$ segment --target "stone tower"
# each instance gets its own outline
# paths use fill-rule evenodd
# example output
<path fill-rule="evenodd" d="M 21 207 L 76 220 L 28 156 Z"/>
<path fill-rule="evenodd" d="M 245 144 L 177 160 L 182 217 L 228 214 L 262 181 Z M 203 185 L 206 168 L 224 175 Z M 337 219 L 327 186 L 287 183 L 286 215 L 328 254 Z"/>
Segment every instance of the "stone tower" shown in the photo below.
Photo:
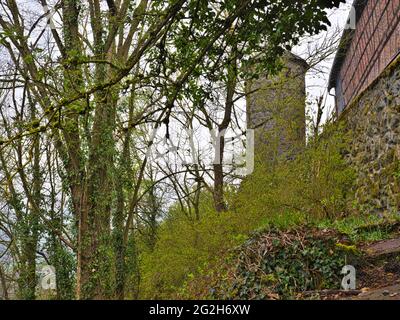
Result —
<path fill-rule="evenodd" d="M 255 163 L 260 162 L 266 163 L 275 162 L 280 159 L 292 159 L 305 145 L 306 138 L 305 119 L 305 74 L 309 67 L 307 63 L 299 57 L 289 52 L 285 52 L 282 58 L 284 66 L 278 75 L 269 78 L 265 76 L 247 83 L 246 90 L 252 93 L 247 96 L 246 106 L 247 108 L 247 128 L 255 130 Z"/>

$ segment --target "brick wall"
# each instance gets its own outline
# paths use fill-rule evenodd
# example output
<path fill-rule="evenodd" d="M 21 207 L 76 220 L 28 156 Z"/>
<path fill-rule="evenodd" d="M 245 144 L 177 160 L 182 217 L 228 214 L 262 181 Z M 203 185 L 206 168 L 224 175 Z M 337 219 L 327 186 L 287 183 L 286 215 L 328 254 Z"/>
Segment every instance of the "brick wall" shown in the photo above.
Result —
<path fill-rule="evenodd" d="M 342 104 L 347 105 L 373 82 L 400 52 L 400 0 L 369 0 L 361 16 L 357 22 L 355 31 L 348 49 L 336 83 L 337 93 L 338 99 L 342 99 Z"/>

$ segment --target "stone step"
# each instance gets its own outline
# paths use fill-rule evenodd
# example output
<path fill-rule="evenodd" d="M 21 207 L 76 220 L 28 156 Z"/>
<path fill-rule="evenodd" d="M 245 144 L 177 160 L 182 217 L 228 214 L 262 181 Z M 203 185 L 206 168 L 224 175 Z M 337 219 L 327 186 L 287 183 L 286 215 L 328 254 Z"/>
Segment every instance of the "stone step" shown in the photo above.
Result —
<path fill-rule="evenodd" d="M 400 284 L 395 284 L 395 285 L 369 290 L 351 298 L 351 300 L 400 300 Z"/>
<path fill-rule="evenodd" d="M 396 238 L 396 239 L 385 240 L 374 243 L 363 248 L 361 249 L 367 254 L 372 257 L 376 257 L 378 256 L 400 252 L 400 238 Z"/>

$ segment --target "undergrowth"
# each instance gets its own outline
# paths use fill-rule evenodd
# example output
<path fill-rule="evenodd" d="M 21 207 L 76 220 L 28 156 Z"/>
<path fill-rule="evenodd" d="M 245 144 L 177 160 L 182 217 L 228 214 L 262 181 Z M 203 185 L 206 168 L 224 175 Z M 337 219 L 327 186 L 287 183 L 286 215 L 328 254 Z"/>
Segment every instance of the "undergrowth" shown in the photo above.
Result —
<path fill-rule="evenodd" d="M 207 298 L 252 299 L 292 297 L 300 291 L 339 286 L 340 269 L 344 264 L 344 256 L 353 250 L 353 243 L 390 237 L 390 229 L 367 227 L 379 223 L 381 218 L 355 213 L 353 191 L 354 171 L 346 163 L 343 156 L 347 138 L 339 128 L 326 128 L 324 132 L 325 138 L 311 141 L 305 151 L 294 159 L 269 166 L 264 163 L 256 164 L 256 171 L 244 180 L 238 189 L 226 190 L 228 212 L 215 213 L 211 193 L 202 192 L 198 220 L 186 215 L 178 205 L 172 206 L 167 217 L 159 227 L 155 246 L 151 251 L 142 246 L 140 254 L 140 298 L 153 298 L 164 299 L 175 298 L 196 299 Z M 263 249 L 265 237 L 273 239 L 273 246 L 257 257 L 252 257 L 248 250 L 258 251 Z M 338 245 L 338 237 L 346 236 L 351 244 Z M 243 263 L 243 259 L 255 262 L 249 264 Z"/>
<path fill-rule="evenodd" d="M 315 228 L 298 228 L 288 231 L 273 229 L 256 234 L 242 245 L 231 252 L 217 271 L 209 272 L 205 271 L 196 278 L 187 283 L 180 293 L 180 298 L 196 297 L 202 299 L 286 299 L 294 298 L 297 293 L 309 290 L 316 290 L 330 288 L 338 289 L 341 269 L 345 262 L 346 250 L 336 245 L 338 240 L 337 235 L 332 232 L 328 232 Z"/>
<path fill-rule="evenodd" d="M 351 241 L 356 243 L 361 242 L 372 242 L 390 238 L 393 236 L 394 228 L 400 224 L 400 216 L 394 213 L 381 216 L 366 213 L 364 214 L 352 215 L 341 219 L 331 220 L 326 219 L 318 222 L 315 224 L 320 228 L 332 228 L 343 234 L 347 235 Z"/>

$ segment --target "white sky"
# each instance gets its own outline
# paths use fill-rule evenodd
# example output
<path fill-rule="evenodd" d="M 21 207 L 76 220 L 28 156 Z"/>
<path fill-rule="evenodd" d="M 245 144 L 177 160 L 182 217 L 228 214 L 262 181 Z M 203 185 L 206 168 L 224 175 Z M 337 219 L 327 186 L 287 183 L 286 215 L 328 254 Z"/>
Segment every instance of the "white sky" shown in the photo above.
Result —
<path fill-rule="evenodd" d="M 311 72 L 306 76 L 306 89 L 309 102 L 312 103 L 315 99 L 317 97 L 324 95 L 326 99 L 325 119 L 330 111 L 332 111 L 334 107 L 334 97 L 327 94 L 327 88 L 329 76 L 335 54 L 333 55 L 318 65 L 319 69 L 325 71 L 316 75 Z M 347 18 L 348 18 L 353 0 L 346 0 L 346 3 L 342 3 L 340 7 L 329 11 L 329 20 L 331 21 L 332 25 L 327 32 L 322 32 L 318 35 L 314 37 L 310 37 L 306 39 L 300 45 L 293 49 L 293 52 L 302 57 L 307 59 L 306 53 L 308 44 L 314 45 L 322 41 L 322 39 L 335 33 L 338 29 L 342 32 L 346 24 Z"/>

